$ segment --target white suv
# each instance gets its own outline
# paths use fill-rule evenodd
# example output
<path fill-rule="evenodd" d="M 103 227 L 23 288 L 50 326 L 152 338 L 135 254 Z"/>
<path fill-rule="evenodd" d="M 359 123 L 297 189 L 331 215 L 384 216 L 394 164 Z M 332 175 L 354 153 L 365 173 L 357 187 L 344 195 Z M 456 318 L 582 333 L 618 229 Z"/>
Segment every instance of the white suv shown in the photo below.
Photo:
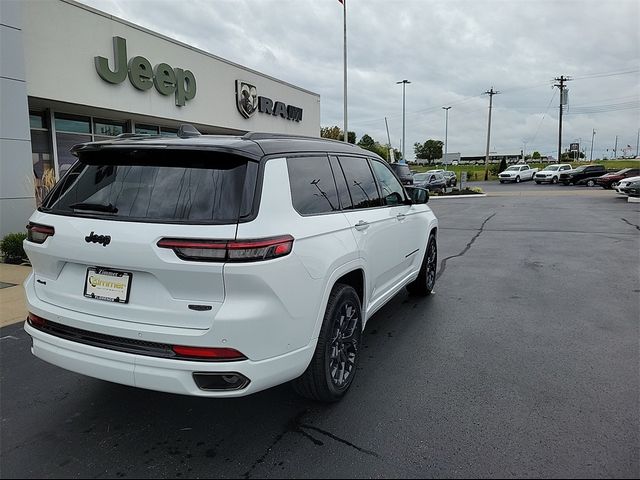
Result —
<path fill-rule="evenodd" d="M 33 338 L 32 354 L 58 366 L 103 380 L 160 391 L 211 397 L 241 397 L 291 380 L 298 393 L 322 401 L 337 401 L 352 384 L 359 358 L 362 331 L 370 317 L 404 287 L 417 294 L 430 294 L 435 282 L 437 258 L 437 219 L 427 205 L 428 193 L 416 188 L 408 195 L 387 164 L 371 152 L 340 142 L 290 136 L 251 133 L 240 137 L 205 136 L 183 125 L 177 138 L 123 136 L 109 141 L 78 145 L 72 150 L 80 158 L 31 217 L 25 247 L 34 269 L 25 284 L 29 316 L 24 328 Z"/>

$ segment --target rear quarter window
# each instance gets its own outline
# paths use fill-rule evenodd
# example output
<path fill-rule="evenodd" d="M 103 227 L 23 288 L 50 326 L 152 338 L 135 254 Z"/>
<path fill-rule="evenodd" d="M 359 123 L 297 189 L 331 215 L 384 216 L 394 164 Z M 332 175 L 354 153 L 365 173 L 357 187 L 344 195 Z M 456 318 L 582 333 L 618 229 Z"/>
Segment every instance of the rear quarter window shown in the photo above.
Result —
<path fill-rule="evenodd" d="M 303 215 L 310 215 L 328 213 L 341 210 L 337 191 L 329 161 L 328 156 L 288 157 L 287 164 L 293 205 L 297 212 Z"/>

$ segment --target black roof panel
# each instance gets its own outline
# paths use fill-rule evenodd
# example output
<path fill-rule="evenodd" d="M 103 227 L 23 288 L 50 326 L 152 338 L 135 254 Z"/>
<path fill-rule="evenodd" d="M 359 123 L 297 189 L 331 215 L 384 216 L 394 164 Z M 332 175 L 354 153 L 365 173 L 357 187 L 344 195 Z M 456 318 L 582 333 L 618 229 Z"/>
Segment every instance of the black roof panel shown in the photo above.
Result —
<path fill-rule="evenodd" d="M 282 134 L 251 132 L 242 136 L 220 135 L 207 135 L 191 136 L 184 138 L 146 135 L 124 134 L 109 140 L 80 144 L 73 147 L 71 151 L 75 154 L 90 151 L 101 150 L 105 148 L 134 148 L 209 149 L 245 155 L 255 158 L 259 158 L 265 155 L 284 154 L 310 152 L 322 152 L 356 154 L 364 154 L 380 158 L 375 153 L 365 150 L 355 145 L 329 139 Z"/>

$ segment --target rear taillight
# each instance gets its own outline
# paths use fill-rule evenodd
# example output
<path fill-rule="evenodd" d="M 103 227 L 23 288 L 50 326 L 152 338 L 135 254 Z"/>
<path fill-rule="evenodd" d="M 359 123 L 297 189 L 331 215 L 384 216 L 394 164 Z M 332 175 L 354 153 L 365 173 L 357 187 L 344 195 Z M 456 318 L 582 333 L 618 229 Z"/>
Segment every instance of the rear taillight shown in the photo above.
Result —
<path fill-rule="evenodd" d="M 46 320 L 30 312 L 28 314 L 27 320 L 30 325 L 34 327 L 44 327 L 46 323 Z"/>
<path fill-rule="evenodd" d="M 234 349 L 230 348 L 193 347 L 187 346 L 172 346 L 172 350 L 178 355 L 182 357 L 197 359 L 203 359 L 223 361 L 232 361 L 245 360 L 246 358 L 242 353 Z"/>
<path fill-rule="evenodd" d="M 49 237 L 54 235 L 55 231 L 53 227 L 32 223 L 30 222 L 27 226 L 27 240 L 34 243 L 41 244 Z"/>
<path fill-rule="evenodd" d="M 183 260 L 217 262 L 250 262 L 277 258 L 288 255 L 292 250 L 294 239 L 289 235 L 260 239 L 227 241 L 223 240 L 180 239 L 164 238 L 157 243 L 157 247 L 173 249 L 177 256 Z"/>

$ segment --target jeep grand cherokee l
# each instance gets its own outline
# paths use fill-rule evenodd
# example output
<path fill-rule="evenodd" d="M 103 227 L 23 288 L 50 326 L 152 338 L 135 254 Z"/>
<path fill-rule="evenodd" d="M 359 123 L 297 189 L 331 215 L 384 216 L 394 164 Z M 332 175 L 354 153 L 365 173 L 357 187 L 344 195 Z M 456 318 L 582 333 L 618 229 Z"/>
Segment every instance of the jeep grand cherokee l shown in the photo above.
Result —
<path fill-rule="evenodd" d="M 24 328 L 33 338 L 32 352 L 43 360 L 75 372 L 118 383 L 166 392 L 213 397 L 243 396 L 292 380 L 294 388 L 302 395 L 322 401 L 338 401 L 352 384 L 359 360 L 362 331 L 373 314 L 404 287 L 417 294 L 429 294 L 435 284 L 438 221 L 427 205 L 426 191 L 413 188 L 411 198 L 387 164 L 376 155 L 352 145 L 313 138 L 251 133 L 241 137 L 200 135 L 193 127 L 182 127 L 177 138 L 122 136 L 112 140 L 78 145 L 72 150 L 79 158 L 30 219 L 25 247 L 34 270 L 25 283 L 29 316 Z"/>

